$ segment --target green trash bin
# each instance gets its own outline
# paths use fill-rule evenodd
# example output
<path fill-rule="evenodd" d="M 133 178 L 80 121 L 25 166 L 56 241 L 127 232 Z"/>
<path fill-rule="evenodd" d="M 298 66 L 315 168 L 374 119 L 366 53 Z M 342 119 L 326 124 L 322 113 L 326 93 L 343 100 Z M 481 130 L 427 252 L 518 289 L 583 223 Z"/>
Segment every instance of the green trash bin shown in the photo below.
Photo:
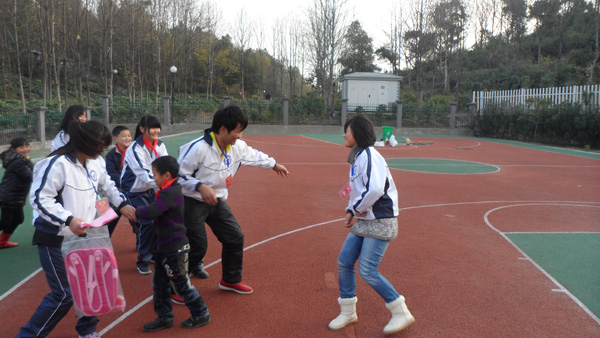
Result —
<path fill-rule="evenodd" d="M 383 133 L 383 140 L 389 140 L 393 134 L 393 127 L 385 126 L 382 127 Z"/>

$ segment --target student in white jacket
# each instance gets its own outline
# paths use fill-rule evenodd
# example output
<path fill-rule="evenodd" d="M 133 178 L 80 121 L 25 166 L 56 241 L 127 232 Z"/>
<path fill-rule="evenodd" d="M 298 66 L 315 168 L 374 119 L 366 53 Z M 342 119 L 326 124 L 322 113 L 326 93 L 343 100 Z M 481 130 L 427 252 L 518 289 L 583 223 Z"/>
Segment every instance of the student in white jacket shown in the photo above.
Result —
<path fill-rule="evenodd" d="M 351 165 L 348 184 L 342 190 L 342 197 L 349 197 L 344 225 L 351 229 L 338 256 L 338 267 L 340 296 L 338 299 L 341 309 L 340 315 L 329 323 L 330 330 L 338 330 L 358 320 L 356 312 L 356 288 L 355 265 L 358 260 L 358 271 L 363 280 L 383 298 L 386 306 L 392 312 L 392 318 L 384 328 L 384 334 L 391 334 L 399 331 L 416 321 L 407 308 L 404 299 L 377 269 L 391 240 L 397 237 L 398 195 L 394 181 L 385 160 L 374 147 L 375 139 L 373 124 L 365 115 L 357 115 L 346 122 L 344 128 L 344 145 L 352 149 L 347 159 Z"/>
<path fill-rule="evenodd" d="M 180 165 L 180 183 L 183 188 L 185 204 L 185 223 L 191 248 L 189 256 L 190 275 L 200 276 L 204 273 L 202 262 L 207 250 L 207 240 L 205 226 L 206 222 L 223 246 L 222 253 L 222 276 L 219 286 L 222 290 L 233 291 L 242 294 L 250 294 L 254 289 L 242 282 L 242 268 L 244 236 L 240 227 L 226 202 L 228 195 L 228 189 L 233 183 L 236 172 L 243 165 L 271 169 L 281 176 L 289 176 L 289 171 L 266 154 L 252 148 L 241 139 L 243 130 L 247 127 L 248 119 L 238 106 L 229 106 L 216 112 L 210 129 L 205 130 L 204 135 L 180 147 L 180 153 L 178 161 Z"/>
<path fill-rule="evenodd" d="M 158 139 L 161 132 L 161 125 L 159 120 L 153 116 L 144 116 L 141 120 L 136 131 L 135 139 L 127 149 L 125 155 L 124 162 L 121 174 L 121 188 L 126 194 L 132 206 L 136 207 L 146 206 L 152 203 L 155 198 L 155 193 L 158 188 L 155 183 L 152 172 L 152 163 L 157 157 L 168 155 L 166 147 L 162 141 Z M 138 272 L 145 275 L 153 272 L 149 266 L 155 246 L 154 220 L 139 220 L 139 230 L 136 234 L 136 246 L 138 253 L 138 258 L 136 264 Z"/>
<path fill-rule="evenodd" d="M 45 296 L 42 302 L 26 325 L 22 327 L 17 337 L 46 337 L 58 323 L 69 311 L 73 303 L 72 297 L 61 249 L 63 239 L 70 236 L 83 235 L 88 231 L 108 231 L 101 228 L 89 229 L 81 223 L 94 221 L 96 214 L 96 200 L 101 196 L 107 197 L 110 202 L 119 207 L 122 214 L 135 221 L 135 209 L 129 205 L 125 198 L 117 189 L 107 173 L 103 164 L 97 159 L 111 143 L 112 137 L 107 127 L 96 121 L 90 121 L 83 123 L 75 123 L 71 125 L 69 142 L 35 165 L 33 174 L 34 178 L 30 191 L 30 202 L 34 211 L 34 222 L 35 230 L 32 244 L 37 245 L 42 268 L 45 273 L 51 292 Z M 91 338 L 100 336 L 96 333 L 98 321 L 97 317 L 84 316 L 78 319 L 76 329 L 80 337 Z"/>
<path fill-rule="evenodd" d="M 87 122 L 87 115 L 85 107 L 80 105 L 71 105 L 66 111 L 64 116 L 59 127 L 59 131 L 56 135 L 51 144 L 51 152 L 52 152 L 65 145 L 68 143 L 70 137 L 69 132 L 70 125 L 74 122 Z"/>

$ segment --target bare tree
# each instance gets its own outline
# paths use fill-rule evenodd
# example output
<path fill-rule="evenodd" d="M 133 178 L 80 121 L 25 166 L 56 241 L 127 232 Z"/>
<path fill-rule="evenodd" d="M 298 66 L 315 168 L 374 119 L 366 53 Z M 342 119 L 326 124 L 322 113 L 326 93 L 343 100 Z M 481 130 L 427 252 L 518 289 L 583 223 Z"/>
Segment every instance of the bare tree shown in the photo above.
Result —
<path fill-rule="evenodd" d="M 207 39 L 206 44 L 207 63 L 206 64 L 208 72 L 207 81 L 207 98 L 212 97 L 214 81 L 216 56 L 218 52 L 216 49 L 216 36 L 220 31 L 220 27 L 222 20 L 222 12 L 212 3 L 208 3 L 203 7 L 205 15 L 204 20 L 207 34 L 206 35 Z"/>
<path fill-rule="evenodd" d="M 595 0 L 593 9 L 594 11 L 593 16 L 594 14 L 595 43 L 594 50 L 595 48 L 594 56 L 589 68 L 589 77 L 588 81 L 591 85 L 593 83 L 594 73 L 594 69 L 600 59 L 600 51 L 599 38 L 600 28 L 599 30 L 600 24 L 600 0 Z"/>
<path fill-rule="evenodd" d="M 272 28 L 273 30 L 272 42 L 273 46 L 273 56 L 277 62 L 274 69 L 274 80 L 276 90 L 274 94 L 277 96 L 284 96 L 284 72 L 287 62 L 286 53 L 287 47 L 286 20 L 279 18 L 277 18 Z"/>
<path fill-rule="evenodd" d="M 501 12 L 500 0 L 478 0 L 473 5 L 471 18 L 472 17 L 476 18 L 475 29 L 475 33 L 476 41 L 482 46 L 492 37 L 493 37 L 498 28 L 500 21 L 499 16 Z"/>
<path fill-rule="evenodd" d="M 244 73 L 245 71 L 245 54 L 246 48 L 253 35 L 253 25 L 249 22 L 245 8 L 242 7 L 238 13 L 237 19 L 237 23 L 236 27 L 234 31 L 234 38 L 240 50 L 239 65 L 240 63 L 240 81 L 242 101 L 245 99 Z"/>
<path fill-rule="evenodd" d="M 404 31 L 405 22 L 401 6 L 394 6 L 390 12 L 390 27 L 389 31 L 385 33 L 389 41 L 383 46 L 377 49 L 375 52 L 379 59 L 388 61 L 392 67 L 392 73 L 400 76 L 402 52 L 402 38 Z"/>
<path fill-rule="evenodd" d="M 14 34 L 13 38 L 15 46 L 17 66 L 17 73 L 19 81 L 19 85 L 20 95 L 22 106 L 22 112 L 25 113 L 26 111 L 25 99 L 23 86 L 21 66 L 21 53 L 19 37 L 19 28 L 17 22 L 19 15 L 18 11 L 17 0 L 13 0 L 13 9 L 12 14 Z"/>
<path fill-rule="evenodd" d="M 334 85 L 336 77 L 336 67 L 340 52 L 340 45 L 343 40 L 347 24 L 347 12 L 345 6 L 347 1 L 343 0 L 313 0 L 312 6 L 308 8 L 308 17 L 310 28 L 310 39 L 309 43 L 312 51 L 312 64 L 315 74 L 317 88 L 321 90 L 327 106 L 332 106 L 333 102 L 334 89 Z"/>
<path fill-rule="evenodd" d="M 463 34 L 465 30 L 465 25 L 467 17 L 464 5 L 461 0 L 445 0 L 435 5 L 431 14 L 432 22 L 438 44 L 438 51 L 441 59 L 444 77 L 444 91 L 449 90 L 449 60 L 456 48 L 460 47 L 463 40 Z"/>
<path fill-rule="evenodd" d="M 263 99 L 265 95 L 265 81 L 266 83 L 265 76 L 265 47 L 264 43 L 266 39 L 266 35 L 264 22 L 264 18 L 260 18 L 257 22 L 256 31 L 254 35 L 256 43 L 258 55 L 259 55 L 259 62 L 260 80 L 259 95 L 262 95 Z"/>
<path fill-rule="evenodd" d="M 424 81 L 423 76 L 423 68 L 424 62 L 428 60 L 434 50 L 436 41 L 435 35 L 431 30 L 431 26 L 427 21 L 429 9 L 429 2 L 426 0 L 420 0 L 418 4 L 415 4 L 411 11 L 411 16 L 409 22 L 410 29 L 404 35 L 405 51 L 407 64 L 412 67 L 415 77 L 415 81 L 419 106 L 423 101 L 423 85 Z"/>
<path fill-rule="evenodd" d="M 287 56 L 288 64 L 287 64 L 289 80 L 289 96 L 291 97 L 296 94 L 296 78 L 299 48 L 299 44 L 301 39 L 301 35 L 300 26 L 298 22 L 295 18 L 289 19 L 288 30 L 288 35 Z"/>

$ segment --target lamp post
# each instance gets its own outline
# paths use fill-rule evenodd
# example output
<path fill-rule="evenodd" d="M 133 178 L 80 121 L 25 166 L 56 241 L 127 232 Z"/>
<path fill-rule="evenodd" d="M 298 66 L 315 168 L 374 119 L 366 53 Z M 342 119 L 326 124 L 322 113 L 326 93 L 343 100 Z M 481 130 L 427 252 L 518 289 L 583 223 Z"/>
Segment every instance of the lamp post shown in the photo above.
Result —
<path fill-rule="evenodd" d="M 113 92 L 114 82 L 116 82 L 116 76 L 118 73 L 119 72 L 115 69 L 113 69 L 113 78 L 111 82 L 111 101 L 114 102 Z"/>
<path fill-rule="evenodd" d="M 174 85 L 174 78 L 177 71 L 177 67 L 173 65 L 173 66 L 170 67 L 170 71 L 172 75 L 171 92 L 171 98 L 174 103 L 173 89 Z"/>

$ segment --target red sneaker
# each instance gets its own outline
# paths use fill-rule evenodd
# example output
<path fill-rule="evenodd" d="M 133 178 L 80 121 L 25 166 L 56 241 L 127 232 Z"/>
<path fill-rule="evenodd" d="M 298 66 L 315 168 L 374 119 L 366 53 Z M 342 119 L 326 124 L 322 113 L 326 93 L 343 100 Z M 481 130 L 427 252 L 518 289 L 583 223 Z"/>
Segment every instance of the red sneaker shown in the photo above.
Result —
<path fill-rule="evenodd" d="M 180 305 L 184 305 L 185 303 L 185 302 L 182 298 L 175 294 L 173 294 L 172 293 L 171 298 L 172 303 Z"/>
<path fill-rule="evenodd" d="M 253 291 L 252 287 L 249 286 L 242 282 L 231 284 L 233 283 L 228 283 L 223 280 L 221 280 L 219 284 L 219 288 L 222 290 L 229 291 L 233 291 L 240 294 L 251 294 Z"/>

